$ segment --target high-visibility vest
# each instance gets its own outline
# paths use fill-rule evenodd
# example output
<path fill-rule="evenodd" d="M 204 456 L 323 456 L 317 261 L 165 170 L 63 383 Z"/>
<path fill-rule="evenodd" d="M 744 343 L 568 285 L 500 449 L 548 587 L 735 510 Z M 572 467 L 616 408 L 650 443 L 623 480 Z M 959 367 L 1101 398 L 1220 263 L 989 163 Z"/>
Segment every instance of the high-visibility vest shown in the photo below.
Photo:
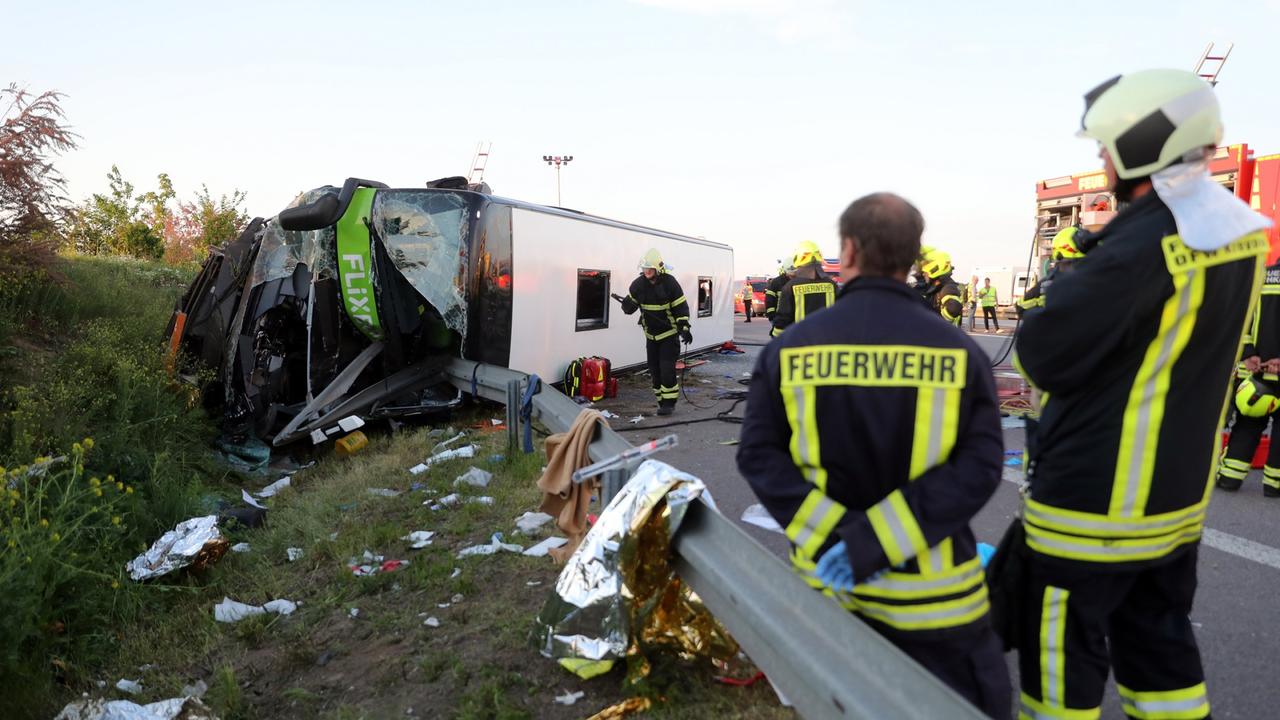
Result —
<path fill-rule="evenodd" d="M 982 307 L 995 307 L 997 304 L 997 292 L 995 287 L 990 286 L 986 286 L 979 291 L 979 297 Z"/>

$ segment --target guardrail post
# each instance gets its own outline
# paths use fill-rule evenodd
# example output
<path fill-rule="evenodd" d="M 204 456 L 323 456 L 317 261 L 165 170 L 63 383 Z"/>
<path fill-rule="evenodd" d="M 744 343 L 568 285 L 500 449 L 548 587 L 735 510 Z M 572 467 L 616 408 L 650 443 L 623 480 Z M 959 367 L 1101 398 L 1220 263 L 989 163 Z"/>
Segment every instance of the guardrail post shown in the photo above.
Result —
<path fill-rule="evenodd" d="M 630 472 L 628 468 L 617 468 L 603 472 L 601 486 L 601 507 L 602 509 L 608 506 L 614 496 L 618 493 L 628 480 Z"/>
<path fill-rule="evenodd" d="M 518 379 L 508 381 L 506 388 L 506 414 L 508 445 L 508 455 L 513 457 L 519 446 L 519 415 L 521 396 L 521 384 Z"/>

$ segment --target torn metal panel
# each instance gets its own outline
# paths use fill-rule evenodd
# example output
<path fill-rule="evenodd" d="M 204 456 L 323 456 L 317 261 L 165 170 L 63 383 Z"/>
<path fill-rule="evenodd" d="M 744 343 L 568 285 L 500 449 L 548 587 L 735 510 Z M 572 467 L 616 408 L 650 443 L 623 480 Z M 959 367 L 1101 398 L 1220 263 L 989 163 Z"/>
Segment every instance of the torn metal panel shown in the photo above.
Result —
<path fill-rule="evenodd" d="M 465 339 L 467 331 L 467 303 L 464 286 L 468 263 L 467 239 L 470 233 L 470 202 L 460 194 L 447 191 L 378 191 L 373 203 L 372 223 L 374 231 L 386 248 L 394 267 L 439 314 L 447 327 Z"/>

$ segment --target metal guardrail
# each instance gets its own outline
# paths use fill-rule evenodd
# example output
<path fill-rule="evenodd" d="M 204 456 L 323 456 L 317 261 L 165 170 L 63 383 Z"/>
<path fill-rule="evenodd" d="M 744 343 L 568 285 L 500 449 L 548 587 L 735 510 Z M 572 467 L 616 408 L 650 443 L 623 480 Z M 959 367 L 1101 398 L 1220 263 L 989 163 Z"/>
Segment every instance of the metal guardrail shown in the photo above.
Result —
<path fill-rule="evenodd" d="M 693 504 L 674 540 L 675 568 L 801 716 L 808 719 L 889 718 L 982 720 L 983 714 L 856 617 L 825 596 L 813 591 L 781 560 L 728 519 L 703 503 Z M 452 382 L 465 392 L 475 392 L 479 397 L 507 404 L 508 428 L 515 440 L 518 406 L 530 378 L 518 371 L 457 359 L 447 370 Z M 532 417 L 554 432 L 568 431 L 582 407 L 546 384 L 532 400 Z M 588 450 L 593 460 L 601 460 L 627 450 L 631 444 L 610 429 L 602 428 Z M 613 478 L 605 477 L 604 497 L 611 497 L 630 473 L 613 471 Z"/>

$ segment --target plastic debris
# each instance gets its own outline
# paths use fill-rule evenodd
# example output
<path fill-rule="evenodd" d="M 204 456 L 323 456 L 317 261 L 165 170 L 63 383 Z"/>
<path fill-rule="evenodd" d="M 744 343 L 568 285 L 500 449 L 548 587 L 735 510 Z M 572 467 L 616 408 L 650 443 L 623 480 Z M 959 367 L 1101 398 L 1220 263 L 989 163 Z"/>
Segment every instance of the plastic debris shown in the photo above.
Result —
<path fill-rule="evenodd" d="M 65 706 L 55 720 L 178 720 L 217 720 L 217 715 L 197 697 L 190 696 L 167 699 L 145 705 L 140 705 L 128 700 L 82 699 Z"/>
<path fill-rule="evenodd" d="M 363 419 L 358 416 L 348 416 L 338 421 L 338 426 L 342 432 L 351 433 L 365 425 Z"/>
<path fill-rule="evenodd" d="M 246 553 L 250 551 L 251 547 L 249 543 L 245 542 L 241 542 L 231 546 L 230 551 L 238 553 Z"/>
<path fill-rule="evenodd" d="M 638 424 L 644 420 L 644 415 L 638 415 L 633 417 L 628 420 L 631 424 Z"/>
<path fill-rule="evenodd" d="M 564 668 L 582 679 L 587 680 L 609 672 L 614 667 L 614 660 L 610 659 L 602 660 L 594 660 L 579 658 L 561 658 L 558 663 Z"/>
<path fill-rule="evenodd" d="M 269 498 L 274 496 L 282 490 L 291 486 L 291 476 L 285 476 L 254 493 L 261 498 Z"/>
<path fill-rule="evenodd" d="M 585 696 L 585 691 L 566 691 L 565 693 L 556 697 L 555 702 L 567 706 L 574 705 L 577 701 Z"/>
<path fill-rule="evenodd" d="M 351 607 L 353 608 L 349 608 L 349 617 L 353 619 L 358 618 L 359 614 L 359 608 Z"/>
<path fill-rule="evenodd" d="M 773 532 L 784 533 L 783 529 L 761 504 L 757 503 L 750 506 L 745 509 L 740 519 L 743 522 L 751 524 Z"/>
<path fill-rule="evenodd" d="M 527 581 L 525 586 L 532 587 L 536 587 L 542 585 L 542 581 Z"/>
<path fill-rule="evenodd" d="M 490 422 L 492 426 L 497 427 L 502 425 L 504 421 L 500 419 L 496 418 L 491 418 Z"/>
<path fill-rule="evenodd" d="M 474 445 L 467 445 L 467 446 L 445 451 L 435 454 L 424 462 L 409 469 L 410 473 L 415 475 L 424 472 L 433 465 L 447 460 L 459 458 L 473 458 L 478 447 Z"/>
<path fill-rule="evenodd" d="M 499 551 L 506 551 L 510 552 L 521 553 L 524 549 L 520 545 L 503 543 L 503 536 L 501 532 L 497 532 L 492 535 L 490 544 L 484 545 L 476 545 L 465 548 L 458 553 L 457 557 L 461 558 L 476 555 L 491 555 Z"/>
<path fill-rule="evenodd" d="M 202 698 L 208 691 L 208 685 L 202 680 L 198 680 L 194 683 L 183 687 L 180 694 L 185 697 L 189 697 Z"/>
<path fill-rule="evenodd" d="M 289 562 L 294 562 L 300 559 L 304 556 L 304 552 L 301 548 L 291 547 L 286 549 L 287 558 Z"/>
<path fill-rule="evenodd" d="M 339 533 L 335 531 L 335 532 L 330 533 L 328 537 L 329 541 L 332 542 L 336 541 Z"/>
<path fill-rule="evenodd" d="M 603 417 L 607 419 L 619 418 L 620 416 L 606 409 L 607 410 L 601 410 L 600 412 Z"/>
<path fill-rule="evenodd" d="M 462 572 L 461 568 L 455 567 L 449 579 L 455 579 L 460 576 Z"/>
<path fill-rule="evenodd" d="M 412 549 L 420 549 L 432 544 L 433 541 L 434 531 L 413 531 L 400 539 L 409 542 Z"/>
<path fill-rule="evenodd" d="M 366 549 L 361 558 L 351 558 L 348 563 L 349 568 L 355 576 L 367 576 L 385 572 L 392 572 L 410 564 L 408 560 L 387 560 L 381 555 L 375 555 Z"/>
<path fill-rule="evenodd" d="M 438 453 L 446 449 L 455 442 L 465 437 L 465 432 L 460 432 L 447 440 L 437 443 L 431 451 L 433 455 Z"/>
<path fill-rule="evenodd" d="M 424 625 L 429 627 L 436 628 L 440 627 L 441 623 L 439 619 L 433 616 L 430 616 L 425 619 L 423 623 Z"/>
<path fill-rule="evenodd" d="M 264 505 L 263 505 L 246 490 L 242 488 L 242 498 L 244 502 L 253 507 L 264 510 L 268 508 Z"/>
<path fill-rule="evenodd" d="M 548 537 L 539 543 L 523 551 L 522 555 L 533 557 L 543 557 L 548 555 L 550 550 L 556 548 L 561 547 L 568 543 L 568 539 L 563 537 Z"/>
<path fill-rule="evenodd" d="M 214 606 L 214 616 L 216 621 L 226 623 L 237 622 L 247 617 L 269 613 L 284 615 L 290 615 L 297 609 L 297 603 L 284 599 L 278 599 L 270 601 L 260 606 L 250 605 L 232 600 L 224 596 L 224 600 Z"/>
<path fill-rule="evenodd" d="M 368 444 L 368 437 L 362 432 L 358 431 L 354 431 L 335 442 L 335 452 L 338 457 L 348 457 L 353 455 L 365 448 Z"/>
<path fill-rule="evenodd" d="M 434 501 L 430 500 L 425 501 L 421 504 L 429 506 L 429 510 L 437 511 L 447 507 L 451 507 L 462 503 L 464 500 L 460 495 L 453 493 Z M 464 502 L 475 504 L 493 505 L 495 501 L 493 497 L 487 496 L 466 497 Z"/>
<path fill-rule="evenodd" d="M 191 519 L 179 523 L 174 529 L 162 535 L 149 549 L 126 564 L 126 569 L 133 580 L 137 581 L 157 577 L 192 564 L 203 567 L 215 562 L 228 550 L 229 542 L 222 535 L 217 526 L 217 516 L 210 515 Z"/>
<path fill-rule="evenodd" d="M 139 681 L 131 680 L 122 678 L 115 684 L 115 688 L 126 693 L 135 695 L 141 693 L 143 689 Z"/>
<path fill-rule="evenodd" d="M 552 516 L 548 514 L 539 512 L 526 512 L 516 519 L 515 523 L 520 532 L 527 534 L 532 534 L 540 528 L 553 520 Z"/>
<path fill-rule="evenodd" d="M 386 488 L 367 488 L 366 492 L 370 495 L 382 497 L 395 497 L 401 494 L 401 492 L 397 490 Z"/>
<path fill-rule="evenodd" d="M 499 464 L 505 462 L 505 456 L 502 454 L 494 454 L 489 456 L 488 461 L 491 464 Z"/>
<path fill-rule="evenodd" d="M 492 473 L 472 466 L 467 472 L 457 477 L 454 482 L 455 486 L 464 484 L 482 488 L 487 487 L 492 478 Z"/>

